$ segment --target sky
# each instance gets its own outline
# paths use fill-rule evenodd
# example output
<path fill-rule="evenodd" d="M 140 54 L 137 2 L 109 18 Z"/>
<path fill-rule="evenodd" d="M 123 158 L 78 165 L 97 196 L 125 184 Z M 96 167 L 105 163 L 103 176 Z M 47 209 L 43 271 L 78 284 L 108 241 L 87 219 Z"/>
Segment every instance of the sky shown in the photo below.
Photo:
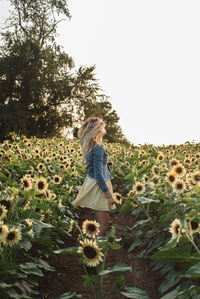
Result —
<path fill-rule="evenodd" d="M 61 22 L 58 28 L 59 36 L 56 40 L 74 60 L 76 68 L 82 65 L 87 66 L 96 65 L 95 73 L 100 86 L 109 98 L 113 108 L 120 118 L 119 124 L 128 140 L 135 145 L 147 143 L 157 145 L 183 144 L 187 141 L 200 142 L 199 110 L 200 94 L 200 20 L 199 16 L 200 10 L 200 0 L 123 0 L 68 0 L 69 9 L 72 19 Z M 8 13 L 7 1 L 0 0 L 0 20 Z"/>

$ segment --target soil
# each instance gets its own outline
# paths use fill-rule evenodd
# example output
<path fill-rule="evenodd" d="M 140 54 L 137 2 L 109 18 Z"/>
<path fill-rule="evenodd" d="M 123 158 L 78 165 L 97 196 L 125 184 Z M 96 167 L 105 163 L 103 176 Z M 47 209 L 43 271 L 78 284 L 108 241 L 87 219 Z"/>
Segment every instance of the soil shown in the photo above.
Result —
<path fill-rule="evenodd" d="M 157 273 L 153 272 L 150 267 L 150 261 L 147 259 L 140 259 L 136 257 L 139 252 L 135 251 L 128 253 L 126 244 L 128 243 L 132 235 L 119 229 L 120 227 L 133 226 L 134 221 L 133 216 L 127 214 L 119 215 L 118 213 L 111 214 L 111 223 L 116 229 L 116 238 L 122 238 L 122 247 L 117 250 L 110 250 L 107 257 L 107 261 L 106 266 L 111 267 L 118 263 L 124 263 L 132 268 L 132 272 L 126 273 L 124 274 L 125 280 L 124 286 L 134 286 L 144 290 L 148 293 L 149 297 L 148 299 L 158 299 L 161 297 L 158 289 L 160 283 L 160 279 Z M 82 295 L 84 299 L 94 299 L 91 288 L 85 288 L 83 285 L 83 280 L 82 275 L 85 274 L 82 265 L 78 265 L 78 261 L 81 256 L 76 254 L 74 255 L 60 254 L 48 260 L 50 265 L 56 268 L 56 272 L 45 272 L 45 276 L 40 279 L 39 283 L 40 299 L 58 299 L 61 294 L 71 291 Z M 120 290 L 115 287 L 116 276 L 110 274 L 104 276 L 103 285 L 103 299 L 114 299 L 127 298 L 120 293 L 123 289 Z M 63 248 L 74 246 L 78 246 L 76 236 L 66 239 Z M 81 221 L 87 219 L 94 219 L 94 216 L 86 210 L 85 211 Z"/>

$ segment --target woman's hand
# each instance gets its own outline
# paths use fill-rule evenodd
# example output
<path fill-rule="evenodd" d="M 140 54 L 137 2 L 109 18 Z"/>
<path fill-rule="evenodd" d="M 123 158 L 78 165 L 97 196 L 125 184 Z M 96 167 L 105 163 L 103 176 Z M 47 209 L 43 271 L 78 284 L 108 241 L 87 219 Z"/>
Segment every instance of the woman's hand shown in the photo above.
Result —
<path fill-rule="evenodd" d="M 110 191 L 106 191 L 105 194 L 106 197 L 110 202 L 112 206 L 115 202 L 115 201 Z"/>

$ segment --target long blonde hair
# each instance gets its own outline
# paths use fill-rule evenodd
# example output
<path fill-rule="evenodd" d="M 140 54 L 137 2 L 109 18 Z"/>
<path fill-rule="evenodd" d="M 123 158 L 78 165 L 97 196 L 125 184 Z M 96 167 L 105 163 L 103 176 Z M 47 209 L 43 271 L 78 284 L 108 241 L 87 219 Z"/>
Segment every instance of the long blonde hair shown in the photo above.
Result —
<path fill-rule="evenodd" d="M 99 144 L 102 142 L 102 138 L 105 133 L 106 133 L 105 128 L 105 123 L 101 118 L 97 117 L 89 117 L 83 124 L 79 130 L 78 131 L 78 138 L 80 139 L 80 143 L 83 155 L 83 156 L 87 156 L 85 155 L 90 152 L 94 144 L 95 143 Z"/>

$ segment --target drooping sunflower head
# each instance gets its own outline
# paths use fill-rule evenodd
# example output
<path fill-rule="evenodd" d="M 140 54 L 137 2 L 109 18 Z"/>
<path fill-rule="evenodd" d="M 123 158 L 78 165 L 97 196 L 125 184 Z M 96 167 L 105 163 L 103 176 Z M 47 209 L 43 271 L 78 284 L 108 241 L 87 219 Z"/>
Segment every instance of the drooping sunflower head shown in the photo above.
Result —
<path fill-rule="evenodd" d="M 18 243 L 21 239 L 22 238 L 21 231 L 18 229 L 12 228 L 8 230 L 5 234 L 3 240 L 4 245 L 9 246 L 13 246 Z"/>
<path fill-rule="evenodd" d="M 36 182 L 36 187 L 39 192 L 43 193 L 48 187 L 48 185 L 45 178 L 39 178 Z"/>
<path fill-rule="evenodd" d="M 75 223 L 74 219 L 70 219 L 68 231 L 69 233 L 73 231 L 72 230 L 76 227 L 76 221 Z"/>
<path fill-rule="evenodd" d="M 80 242 L 82 246 L 79 247 L 78 252 L 79 253 L 83 254 L 84 258 L 84 262 L 87 266 L 92 267 L 96 267 L 102 260 L 103 262 L 102 255 L 103 257 L 102 248 L 98 247 L 96 241 L 88 240 L 89 239 L 84 239 L 84 241 L 80 241 Z"/>
<path fill-rule="evenodd" d="M 7 225 L 3 224 L 3 221 L 0 221 L 0 241 L 2 241 L 8 231 L 8 229 Z"/>
<path fill-rule="evenodd" d="M 182 231 L 182 227 L 181 223 L 179 219 L 175 219 L 171 224 L 169 230 L 169 231 L 172 235 L 172 238 L 177 238 L 181 236 Z"/>
<path fill-rule="evenodd" d="M 85 220 L 82 225 L 82 230 L 83 234 L 86 234 L 86 236 L 94 238 L 99 234 L 99 227 L 100 227 L 99 223 L 94 220 L 94 221 L 89 220 Z"/>
<path fill-rule="evenodd" d="M 176 179 L 173 184 L 173 191 L 176 193 L 180 193 L 184 191 L 186 187 L 184 181 L 181 179 Z"/>

